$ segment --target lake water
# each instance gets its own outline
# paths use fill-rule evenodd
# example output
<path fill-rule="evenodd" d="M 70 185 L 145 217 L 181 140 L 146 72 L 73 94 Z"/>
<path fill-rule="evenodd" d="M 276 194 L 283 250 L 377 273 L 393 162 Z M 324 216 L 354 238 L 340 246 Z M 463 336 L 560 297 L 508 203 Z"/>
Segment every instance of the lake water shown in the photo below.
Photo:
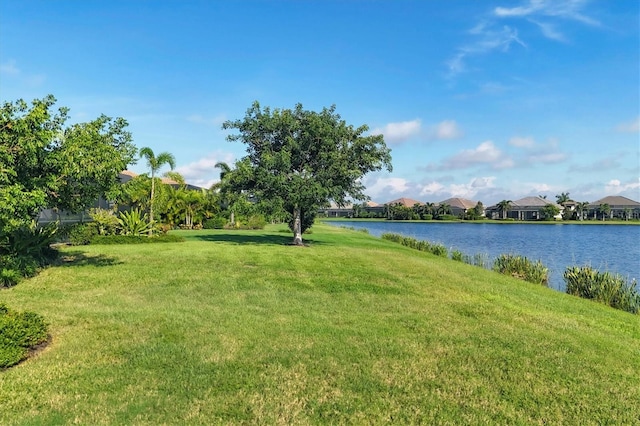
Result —
<path fill-rule="evenodd" d="M 327 221 L 331 225 L 368 229 L 369 233 L 378 237 L 385 233 L 395 233 L 435 243 L 441 243 L 449 249 L 456 249 L 467 255 L 484 254 L 492 261 L 501 254 L 516 254 L 524 256 L 534 261 L 539 260 L 550 270 L 550 287 L 564 292 L 565 284 L 562 276 L 567 266 L 580 266 L 589 265 L 599 270 L 618 273 L 631 280 L 640 278 L 640 226 L 628 225 L 599 225 L 557 224 L 553 225 L 519 224 L 405 222 L 382 221 L 374 222 L 351 220 Z"/>

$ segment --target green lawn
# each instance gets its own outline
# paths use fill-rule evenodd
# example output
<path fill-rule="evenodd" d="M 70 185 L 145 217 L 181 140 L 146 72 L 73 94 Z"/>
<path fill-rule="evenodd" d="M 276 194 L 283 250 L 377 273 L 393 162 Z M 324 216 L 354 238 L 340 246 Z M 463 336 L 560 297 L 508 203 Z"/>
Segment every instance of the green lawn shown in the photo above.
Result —
<path fill-rule="evenodd" d="M 144 245 L 64 248 L 65 263 L 0 293 L 0 299 L 13 309 L 35 311 L 50 321 L 51 345 L 31 359 L 0 374 L 0 424 L 328 424 L 432 423 L 465 424 L 638 424 L 640 416 L 640 317 L 461 263 L 419 252 L 359 232 L 318 224 L 307 237 L 308 247 L 288 246 L 291 236 L 274 227 L 264 231 L 182 231 L 188 242 Z"/>

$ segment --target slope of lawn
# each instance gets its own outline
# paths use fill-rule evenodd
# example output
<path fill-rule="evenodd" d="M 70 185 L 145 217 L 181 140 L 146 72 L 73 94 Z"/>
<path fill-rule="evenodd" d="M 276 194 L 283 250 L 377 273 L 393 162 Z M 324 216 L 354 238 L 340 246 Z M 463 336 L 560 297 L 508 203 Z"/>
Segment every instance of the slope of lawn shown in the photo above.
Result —
<path fill-rule="evenodd" d="M 291 236 L 275 227 L 262 231 L 184 231 L 188 242 L 125 246 L 92 246 L 64 249 L 65 263 L 0 293 L 0 303 L 42 314 L 50 325 L 50 346 L 25 362 L 0 373 L 0 424 L 302 424 L 353 423 L 548 424 L 634 424 L 640 421 L 640 317 L 454 261 L 419 252 L 362 233 L 319 224 L 307 238 L 308 247 L 287 246 Z"/>

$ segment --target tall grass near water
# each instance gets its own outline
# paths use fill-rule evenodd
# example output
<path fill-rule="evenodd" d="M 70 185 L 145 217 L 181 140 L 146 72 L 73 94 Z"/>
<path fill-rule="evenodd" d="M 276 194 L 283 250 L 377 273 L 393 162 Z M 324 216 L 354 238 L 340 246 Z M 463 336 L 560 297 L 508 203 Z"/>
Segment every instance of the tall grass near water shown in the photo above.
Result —
<path fill-rule="evenodd" d="M 640 313 L 640 293 L 637 289 L 637 282 L 634 280 L 628 281 L 621 275 L 598 271 L 588 266 L 574 266 L 566 269 L 564 275 L 564 279 L 566 283 L 566 293 L 593 300 L 621 310 L 636 314 Z"/>

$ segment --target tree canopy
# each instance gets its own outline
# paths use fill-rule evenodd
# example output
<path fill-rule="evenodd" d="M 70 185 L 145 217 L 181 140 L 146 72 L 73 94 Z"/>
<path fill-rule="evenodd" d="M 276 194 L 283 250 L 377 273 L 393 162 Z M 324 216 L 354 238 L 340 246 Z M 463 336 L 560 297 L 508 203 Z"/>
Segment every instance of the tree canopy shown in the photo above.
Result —
<path fill-rule="evenodd" d="M 302 236 L 305 226 L 310 226 L 319 208 L 331 201 L 343 206 L 349 200 L 367 200 L 361 179 L 366 173 L 383 169 L 392 170 L 390 150 L 386 146 L 382 135 L 364 135 L 369 130 L 366 125 L 355 127 L 346 123 L 336 112 L 335 106 L 324 108 L 319 112 L 305 110 L 301 104 L 297 104 L 294 109 L 278 109 L 262 108 L 256 101 L 247 111 L 244 119 L 225 121 L 223 129 L 236 129 L 239 133 L 229 135 L 227 140 L 243 142 L 247 147 L 247 155 L 237 162 L 233 174 L 233 181 L 244 190 L 249 191 L 259 199 L 268 199 L 281 204 L 290 215 L 295 244 L 302 244 Z"/>
<path fill-rule="evenodd" d="M 0 231 L 9 231 L 30 223 L 44 207 L 54 207 L 75 212 L 85 209 L 99 197 L 115 190 L 118 174 L 134 161 L 136 150 L 132 143 L 131 134 L 125 130 L 128 124 L 123 118 L 113 119 L 103 115 L 93 121 L 65 126 L 68 116 L 68 108 L 53 109 L 56 99 L 50 95 L 44 98 L 33 100 L 30 107 L 24 100 L 4 103 L 0 110 Z"/>

